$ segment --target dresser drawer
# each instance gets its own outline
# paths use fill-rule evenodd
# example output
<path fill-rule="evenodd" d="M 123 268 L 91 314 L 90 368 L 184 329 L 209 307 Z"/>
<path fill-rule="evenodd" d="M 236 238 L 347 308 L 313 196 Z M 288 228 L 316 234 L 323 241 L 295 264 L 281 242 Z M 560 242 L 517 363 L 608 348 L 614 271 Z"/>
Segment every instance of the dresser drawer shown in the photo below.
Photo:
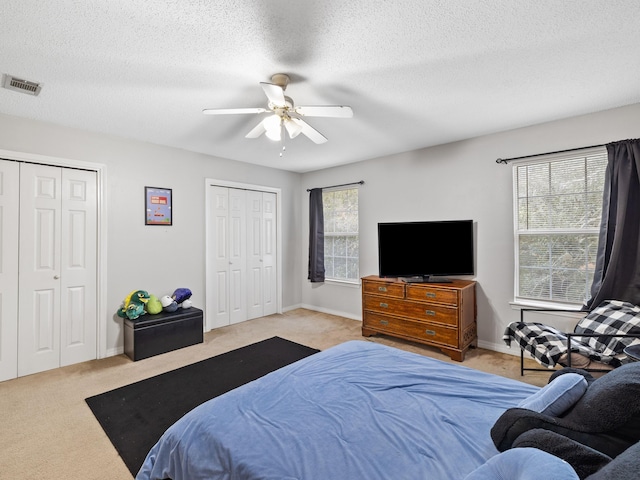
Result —
<path fill-rule="evenodd" d="M 366 294 L 371 294 L 380 295 L 399 298 L 404 298 L 405 292 L 405 285 L 401 283 L 379 282 L 374 282 L 368 281 L 363 284 L 363 292 Z"/>
<path fill-rule="evenodd" d="M 398 318 L 392 317 L 370 312 L 366 312 L 363 321 L 363 327 L 373 329 L 380 332 L 403 337 L 440 344 L 457 348 L 458 346 L 458 333 L 457 329 Z"/>
<path fill-rule="evenodd" d="M 419 285 L 408 285 L 406 292 L 406 298 L 410 300 L 423 301 L 458 306 L 458 290 L 450 290 Z"/>
<path fill-rule="evenodd" d="M 387 298 L 376 295 L 364 295 L 363 300 L 364 310 L 374 311 L 387 314 L 406 317 L 414 319 L 421 320 L 455 326 L 458 326 L 458 309 L 456 308 L 438 304 L 422 303 L 392 298 Z"/>

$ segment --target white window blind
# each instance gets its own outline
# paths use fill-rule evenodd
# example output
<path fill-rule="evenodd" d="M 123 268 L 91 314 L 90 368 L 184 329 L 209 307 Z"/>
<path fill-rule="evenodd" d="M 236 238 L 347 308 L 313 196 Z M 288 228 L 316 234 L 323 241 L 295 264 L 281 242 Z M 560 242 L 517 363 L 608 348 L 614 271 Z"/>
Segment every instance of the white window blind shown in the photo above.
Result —
<path fill-rule="evenodd" d="M 529 300 L 569 304 L 582 304 L 588 299 L 593 278 L 601 217 L 604 181 L 607 158 L 606 150 L 602 147 L 595 149 L 587 149 L 574 152 L 570 155 L 541 157 L 514 165 L 515 245 L 516 270 L 515 281 L 517 303 Z"/>
<path fill-rule="evenodd" d="M 336 189 L 323 191 L 324 234 L 325 238 L 324 249 L 325 261 L 325 278 L 329 279 L 352 282 L 359 282 L 359 241 L 358 218 L 358 188 L 349 188 L 347 189 Z"/>

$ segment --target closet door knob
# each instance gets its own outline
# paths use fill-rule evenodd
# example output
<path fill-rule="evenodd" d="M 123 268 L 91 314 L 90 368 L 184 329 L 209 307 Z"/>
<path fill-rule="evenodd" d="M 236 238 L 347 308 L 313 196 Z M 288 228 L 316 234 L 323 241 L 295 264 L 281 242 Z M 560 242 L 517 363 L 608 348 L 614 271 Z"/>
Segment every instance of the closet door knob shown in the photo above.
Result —
<path fill-rule="evenodd" d="M 60 279 L 60 276 L 58 275 L 54 275 L 54 279 Z"/>

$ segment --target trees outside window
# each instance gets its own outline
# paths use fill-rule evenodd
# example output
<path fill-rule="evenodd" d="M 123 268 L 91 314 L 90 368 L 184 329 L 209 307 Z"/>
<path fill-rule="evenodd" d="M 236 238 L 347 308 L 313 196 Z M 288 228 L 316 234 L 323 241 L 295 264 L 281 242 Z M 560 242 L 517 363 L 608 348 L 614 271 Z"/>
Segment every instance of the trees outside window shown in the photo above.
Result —
<path fill-rule="evenodd" d="M 358 188 L 349 188 L 323 191 L 324 236 L 325 278 L 332 280 L 337 280 L 351 282 L 359 282 L 359 240 L 358 217 Z"/>
<path fill-rule="evenodd" d="M 571 156 L 554 157 L 549 156 L 514 165 L 515 245 L 516 271 L 515 280 L 517 301 L 525 302 L 529 300 L 570 304 L 583 304 L 589 297 L 594 272 L 602 207 L 605 170 L 607 163 L 607 154 L 604 148 L 572 152 Z"/>

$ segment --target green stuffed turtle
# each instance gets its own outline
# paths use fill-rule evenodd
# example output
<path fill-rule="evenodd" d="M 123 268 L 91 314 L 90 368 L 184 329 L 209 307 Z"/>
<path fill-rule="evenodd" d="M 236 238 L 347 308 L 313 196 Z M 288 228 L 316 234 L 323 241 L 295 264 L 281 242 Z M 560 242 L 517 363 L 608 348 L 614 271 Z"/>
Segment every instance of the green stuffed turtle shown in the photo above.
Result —
<path fill-rule="evenodd" d="M 130 293 L 125 299 L 121 308 L 118 310 L 117 315 L 122 318 L 127 318 L 133 320 L 146 313 L 145 309 L 145 305 L 148 301 L 150 297 L 147 291 L 141 290 L 137 290 Z"/>

